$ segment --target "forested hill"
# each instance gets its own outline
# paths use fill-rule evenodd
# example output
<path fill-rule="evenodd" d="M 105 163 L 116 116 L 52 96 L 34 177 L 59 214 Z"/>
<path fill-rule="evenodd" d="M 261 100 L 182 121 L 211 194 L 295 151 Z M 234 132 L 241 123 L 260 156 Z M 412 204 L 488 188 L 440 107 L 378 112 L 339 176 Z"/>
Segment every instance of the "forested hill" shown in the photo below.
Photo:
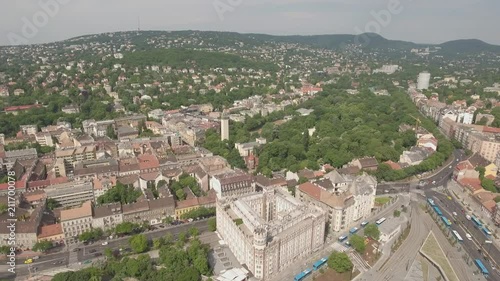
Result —
<path fill-rule="evenodd" d="M 245 34 L 233 32 L 199 31 L 186 30 L 184 31 L 156 31 L 126 32 L 109 33 L 83 36 L 67 40 L 59 43 L 82 43 L 90 41 L 95 42 L 107 42 L 117 40 L 126 37 L 128 42 L 133 42 L 139 49 L 146 50 L 150 48 L 144 43 L 157 38 L 170 38 L 174 39 L 182 37 L 194 37 L 201 38 L 215 47 L 226 46 L 232 46 L 241 44 L 258 46 L 262 45 L 266 45 L 273 42 L 278 43 L 283 43 L 300 44 L 318 48 L 331 49 L 339 49 L 349 45 L 358 45 L 364 49 L 389 50 L 410 50 L 416 48 L 435 47 L 439 49 L 441 53 L 451 54 L 455 53 L 466 54 L 477 54 L 487 52 L 500 54 L 500 46 L 489 44 L 477 39 L 457 40 L 441 43 L 443 44 L 424 44 L 405 41 L 388 39 L 374 33 L 365 33 L 356 35 L 350 34 L 301 35 L 289 35 L 285 36 L 261 34 Z"/>

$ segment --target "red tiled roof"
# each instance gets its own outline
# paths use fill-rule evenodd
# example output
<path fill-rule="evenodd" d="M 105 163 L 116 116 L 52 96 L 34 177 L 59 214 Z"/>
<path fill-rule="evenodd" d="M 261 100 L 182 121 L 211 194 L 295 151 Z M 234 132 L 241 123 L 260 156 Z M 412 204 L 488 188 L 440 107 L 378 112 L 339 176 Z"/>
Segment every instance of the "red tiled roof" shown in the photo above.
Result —
<path fill-rule="evenodd" d="M 483 128 L 483 132 L 486 133 L 500 133 L 500 128 L 497 128 L 484 126 Z"/>
<path fill-rule="evenodd" d="M 39 230 L 38 239 L 52 236 L 56 235 L 60 235 L 63 233 L 61 224 L 53 224 L 51 225 L 41 226 Z"/>
<path fill-rule="evenodd" d="M 465 179 L 461 179 L 459 182 L 462 186 L 466 187 L 474 193 L 475 192 L 482 189 L 481 182 L 479 178 L 463 178 Z"/>
<path fill-rule="evenodd" d="M 15 188 L 17 189 L 21 189 L 25 188 L 25 181 L 16 181 L 15 184 Z M 8 190 L 9 184 L 7 183 L 2 183 L 4 184 L 0 184 L 0 190 Z"/>
<path fill-rule="evenodd" d="M 394 162 L 390 160 L 385 162 L 384 163 L 390 166 L 392 170 L 401 170 L 401 166 L 397 163 Z"/>
<path fill-rule="evenodd" d="M 50 185 L 54 185 L 61 184 L 69 182 L 68 178 L 66 177 L 60 177 L 56 178 L 50 179 Z"/>
<path fill-rule="evenodd" d="M 319 201 L 321 197 L 321 189 L 317 186 L 309 182 L 305 182 L 307 183 L 300 184 L 298 187 L 300 190 Z"/>
<path fill-rule="evenodd" d="M 4 109 L 5 111 L 6 112 L 22 110 L 28 110 L 34 108 L 39 108 L 42 106 L 39 104 L 35 104 L 33 105 L 29 105 L 15 106 L 7 107 Z"/>
<path fill-rule="evenodd" d="M 458 164 L 455 169 L 459 171 L 467 169 L 474 169 L 474 168 L 470 162 L 466 160 L 467 161 L 463 161 Z"/>

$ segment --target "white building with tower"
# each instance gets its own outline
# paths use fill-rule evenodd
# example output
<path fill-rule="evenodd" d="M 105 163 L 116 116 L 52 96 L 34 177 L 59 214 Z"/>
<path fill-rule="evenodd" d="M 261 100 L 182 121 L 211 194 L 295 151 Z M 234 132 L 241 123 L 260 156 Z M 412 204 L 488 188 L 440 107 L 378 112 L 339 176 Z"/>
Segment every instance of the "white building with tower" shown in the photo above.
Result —
<path fill-rule="evenodd" d="M 304 204 L 287 194 L 273 188 L 267 188 L 261 193 L 254 193 L 236 197 L 229 197 L 217 200 L 217 230 L 240 263 L 245 265 L 258 280 L 270 280 L 278 274 L 286 270 L 295 262 L 322 248 L 324 244 L 326 219 L 325 213 L 321 208 Z"/>
<path fill-rule="evenodd" d="M 229 120 L 225 114 L 223 113 L 221 117 L 221 139 L 222 141 L 227 140 L 229 140 Z"/>
<path fill-rule="evenodd" d="M 421 72 L 418 77 L 417 84 L 417 89 L 421 90 L 429 88 L 431 75 L 429 72 Z"/>

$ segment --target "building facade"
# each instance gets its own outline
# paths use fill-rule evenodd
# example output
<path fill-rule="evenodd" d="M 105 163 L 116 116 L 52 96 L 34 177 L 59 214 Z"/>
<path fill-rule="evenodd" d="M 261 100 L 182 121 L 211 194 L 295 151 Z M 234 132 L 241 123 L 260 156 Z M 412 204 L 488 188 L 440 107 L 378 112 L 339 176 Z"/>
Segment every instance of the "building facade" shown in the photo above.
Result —
<path fill-rule="evenodd" d="M 332 230 L 337 232 L 346 230 L 355 223 L 370 216 L 375 203 L 375 199 L 377 182 L 375 178 L 366 174 L 360 176 L 340 175 L 337 171 L 333 171 L 326 175 L 324 180 L 318 181 L 313 183 L 309 182 L 304 183 L 298 186 L 296 190 L 296 198 L 307 204 L 317 206 L 324 210 L 328 215 L 328 219 Z"/>
<path fill-rule="evenodd" d="M 93 186 L 92 182 L 88 181 L 75 181 L 71 182 L 49 186 L 45 190 L 47 197 L 55 200 L 60 203 L 64 207 L 69 207 L 80 206 L 82 202 L 89 201 L 94 201 L 94 195 Z"/>
<path fill-rule="evenodd" d="M 287 194 L 282 193 L 276 189 L 270 188 L 261 193 L 255 193 L 234 197 L 219 199 L 217 203 L 217 225 L 219 233 L 241 264 L 245 264 L 258 280 L 269 280 L 279 273 L 288 269 L 296 260 L 305 257 L 322 248 L 324 244 L 326 219 L 325 212 L 318 207 L 305 205 Z"/>
<path fill-rule="evenodd" d="M 210 180 L 210 188 L 215 190 L 219 198 L 230 196 L 238 196 L 254 192 L 255 190 L 255 182 L 252 176 L 240 170 L 236 170 L 216 175 L 214 175 Z"/>
<path fill-rule="evenodd" d="M 83 233 L 92 229 L 92 202 L 90 201 L 85 202 L 79 207 L 71 209 L 65 209 L 61 211 L 61 223 L 67 244 L 75 243 L 78 242 L 78 236 Z"/>

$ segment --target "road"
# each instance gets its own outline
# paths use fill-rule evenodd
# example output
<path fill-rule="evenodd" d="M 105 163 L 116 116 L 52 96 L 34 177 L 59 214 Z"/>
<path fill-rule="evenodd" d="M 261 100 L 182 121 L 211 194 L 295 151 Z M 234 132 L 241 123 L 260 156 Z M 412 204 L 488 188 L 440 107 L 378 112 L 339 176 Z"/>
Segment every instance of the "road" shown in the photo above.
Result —
<path fill-rule="evenodd" d="M 421 214 L 421 210 L 416 202 L 412 202 L 410 205 L 411 215 L 410 219 L 412 227 L 411 228 L 408 236 L 401 246 L 390 257 L 385 263 L 378 263 L 368 272 L 362 276 L 360 280 L 381 281 L 391 280 L 400 281 L 402 276 L 405 276 L 416 256 L 420 248 L 428 234 L 431 228 L 430 226 L 422 222 Z M 402 230 L 405 228 L 402 225 Z"/>
<path fill-rule="evenodd" d="M 488 239 L 483 232 L 474 226 L 473 222 L 466 219 L 466 214 L 463 207 L 456 201 L 452 197 L 451 201 L 447 195 L 430 190 L 426 190 L 426 197 L 436 198 L 434 200 L 441 210 L 444 216 L 450 219 L 453 223 L 451 227 L 452 229 L 457 231 L 464 240 L 462 246 L 472 259 L 480 259 L 483 263 L 490 273 L 489 280 L 500 280 L 500 272 L 492 267 L 498 268 L 498 264 L 494 264 L 500 262 L 500 252 L 494 244 L 484 244 Z M 472 236 L 472 240 L 468 240 L 465 234 L 467 233 Z M 453 217 L 453 212 L 457 213 L 457 217 Z"/>
<path fill-rule="evenodd" d="M 32 273 L 54 269 L 74 265 L 87 260 L 91 260 L 96 258 L 95 253 L 103 253 L 105 248 L 110 248 L 114 250 L 129 247 L 128 242 L 129 236 L 111 240 L 107 240 L 108 245 L 104 246 L 100 243 L 104 241 L 98 241 L 93 244 L 86 246 L 82 244 L 75 246 L 68 251 L 65 251 L 48 255 L 41 256 L 39 260 L 34 261 L 31 267 Z M 197 227 L 200 233 L 207 231 L 208 227 L 207 220 L 202 220 L 175 226 L 171 226 L 167 228 L 155 230 L 155 231 L 144 232 L 148 239 L 158 238 L 166 235 L 166 233 L 170 233 L 175 236 L 182 232 L 187 231 L 190 227 Z M 19 260 L 16 269 L 16 277 L 29 276 L 29 267 Z M 3 279 L 13 280 L 14 275 L 6 273 L 2 266 L 0 269 L 0 279 L 5 278 Z M 76 253 L 71 250 L 77 247 L 82 249 Z M 96 252 L 91 253 L 92 249 Z"/>
<path fill-rule="evenodd" d="M 454 169 L 457 164 L 462 160 L 466 159 L 466 155 L 460 150 L 456 149 L 453 153 L 452 161 L 447 162 L 446 166 L 442 167 L 442 169 L 435 174 L 427 178 L 423 178 L 420 180 L 425 182 L 425 186 L 419 187 L 418 184 L 419 181 L 407 182 L 381 183 L 377 185 L 377 195 L 384 194 L 392 194 L 404 192 L 408 192 L 412 189 L 424 189 L 436 187 L 444 185 L 451 177 Z"/>
<path fill-rule="evenodd" d="M 306 259 L 299 260 L 289 266 L 289 270 L 280 273 L 276 276 L 272 278 L 273 281 L 294 280 L 294 277 L 302 271 L 308 268 L 312 268 L 312 264 L 321 258 L 329 256 L 335 249 L 333 245 L 337 243 L 337 238 L 345 233 L 336 233 L 335 239 L 327 240 L 321 250 L 313 254 Z M 396 208 L 398 208 L 405 202 L 403 197 L 407 195 L 398 196 L 396 202 L 371 218 L 368 222 L 373 222 L 377 220 L 381 217 L 387 217 L 393 213 Z M 310 276 L 307 280 L 313 280 Z"/>

